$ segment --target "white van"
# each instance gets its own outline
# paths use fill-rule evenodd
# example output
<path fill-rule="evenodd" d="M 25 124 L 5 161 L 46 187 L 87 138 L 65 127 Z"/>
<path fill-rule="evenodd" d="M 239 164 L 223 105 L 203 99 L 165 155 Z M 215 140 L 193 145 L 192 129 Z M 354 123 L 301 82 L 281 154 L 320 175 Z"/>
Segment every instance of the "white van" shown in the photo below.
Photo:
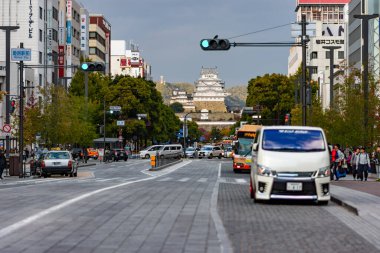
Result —
<path fill-rule="evenodd" d="M 139 154 L 140 158 L 144 158 L 148 159 L 153 155 L 155 156 L 157 152 L 163 145 L 153 145 L 148 147 L 143 150 L 141 150 Z"/>
<path fill-rule="evenodd" d="M 328 144 L 324 132 L 321 128 L 313 127 L 291 126 L 263 126 L 257 133 L 252 150 L 252 162 L 250 178 L 250 192 L 251 196 L 255 201 L 275 199 L 284 199 L 311 200 L 316 201 L 320 204 L 327 204 L 330 199 L 330 192 L 329 188 L 330 178 L 330 161 Z"/>
<path fill-rule="evenodd" d="M 168 145 L 164 145 L 158 150 L 158 154 L 160 158 L 178 158 L 183 157 L 184 153 L 183 149 L 181 144 L 166 144 Z"/>

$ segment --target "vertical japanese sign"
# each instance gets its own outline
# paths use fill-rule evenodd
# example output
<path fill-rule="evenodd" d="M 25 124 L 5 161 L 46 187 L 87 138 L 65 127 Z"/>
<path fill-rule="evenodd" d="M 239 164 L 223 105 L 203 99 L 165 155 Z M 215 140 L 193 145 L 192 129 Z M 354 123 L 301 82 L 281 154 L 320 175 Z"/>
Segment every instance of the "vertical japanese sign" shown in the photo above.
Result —
<path fill-rule="evenodd" d="M 48 61 L 52 62 L 52 54 L 51 56 L 52 50 L 52 40 L 53 42 L 52 33 L 52 18 L 53 20 L 52 14 L 52 10 L 50 9 L 48 10 L 47 11 L 47 45 Z"/>
<path fill-rule="evenodd" d="M 81 51 L 87 51 L 87 39 L 88 34 L 87 19 L 87 15 L 83 14 L 81 16 L 81 42 L 80 40 L 81 47 Z"/>
<path fill-rule="evenodd" d="M 64 71 L 65 59 L 64 57 L 65 49 L 64 45 L 59 45 L 58 50 L 59 57 L 58 58 L 59 71 L 58 75 L 59 73 L 59 78 L 63 78 L 64 76 Z"/>

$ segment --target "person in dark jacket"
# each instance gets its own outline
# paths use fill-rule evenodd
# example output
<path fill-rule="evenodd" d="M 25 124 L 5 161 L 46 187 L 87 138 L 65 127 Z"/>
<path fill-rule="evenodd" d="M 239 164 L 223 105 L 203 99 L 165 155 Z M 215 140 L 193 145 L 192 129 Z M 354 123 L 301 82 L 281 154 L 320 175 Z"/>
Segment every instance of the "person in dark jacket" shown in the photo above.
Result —
<path fill-rule="evenodd" d="M 2 175 L 4 170 L 6 167 L 6 159 L 3 152 L 1 150 L 0 153 L 0 177 L 2 181 L 3 179 Z"/>

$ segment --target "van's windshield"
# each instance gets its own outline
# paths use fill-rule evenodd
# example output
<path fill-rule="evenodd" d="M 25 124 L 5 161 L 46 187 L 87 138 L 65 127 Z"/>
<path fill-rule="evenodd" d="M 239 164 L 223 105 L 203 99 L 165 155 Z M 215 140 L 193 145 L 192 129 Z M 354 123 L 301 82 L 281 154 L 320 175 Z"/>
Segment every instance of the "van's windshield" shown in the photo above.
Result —
<path fill-rule="evenodd" d="M 321 131 L 316 130 L 284 129 L 266 129 L 263 134 L 263 138 L 262 147 L 264 150 L 292 152 L 306 152 L 325 151 L 325 144 L 323 136 Z"/>

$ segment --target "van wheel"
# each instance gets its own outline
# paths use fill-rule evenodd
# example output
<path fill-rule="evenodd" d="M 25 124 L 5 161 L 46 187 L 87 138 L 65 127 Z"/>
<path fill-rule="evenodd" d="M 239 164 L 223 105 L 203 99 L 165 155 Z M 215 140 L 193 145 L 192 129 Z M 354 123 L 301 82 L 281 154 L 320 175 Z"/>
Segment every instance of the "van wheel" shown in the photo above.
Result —
<path fill-rule="evenodd" d="M 213 158 L 213 154 L 210 154 L 209 157 L 209 159 L 212 159 Z"/>
<path fill-rule="evenodd" d="M 221 159 L 222 158 L 222 154 L 219 154 L 218 159 Z"/>
<path fill-rule="evenodd" d="M 77 172 L 76 172 L 73 174 L 75 178 L 76 176 L 77 178 Z"/>
<path fill-rule="evenodd" d="M 148 155 L 147 153 L 145 156 L 146 159 L 149 159 L 150 157 L 149 153 Z"/>

